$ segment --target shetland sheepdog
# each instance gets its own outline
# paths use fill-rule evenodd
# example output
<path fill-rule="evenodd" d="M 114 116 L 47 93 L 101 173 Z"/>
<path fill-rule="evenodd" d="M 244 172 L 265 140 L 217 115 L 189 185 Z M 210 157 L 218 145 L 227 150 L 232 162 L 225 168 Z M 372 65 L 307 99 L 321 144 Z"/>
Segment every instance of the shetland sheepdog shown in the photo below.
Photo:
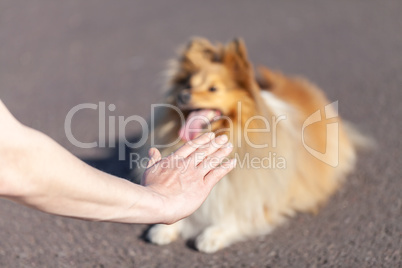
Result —
<path fill-rule="evenodd" d="M 178 57 L 168 69 L 167 93 L 165 103 L 177 108 L 161 110 L 154 115 L 156 125 L 151 134 L 153 142 L 159 145 L 164 155 L 171 153 L 186 141 L 194 138 L 204 131 L 214 131 L 217 136 L 226 134 L 234 147 L 231 157 L 237 158 L 237 167 L 217 184 L 201 207 L 190 216 L 170 225 L 159 224 L 152 227 L 147 234 L 148 239 L 153 243 L 161 245 L 170 243 L 181 236 L 185 239 L 194 239 L 196 248 L 204 253 L 212 253 L 228 246 L 235 242 L 255 236 L 268 234 L 276 227 L 298 212 L 316 212 L 338 188 L 346 176 L 354 167 L 356 158 L 356 144 L 362 141 L 362 136 L 347 124 L 341 120 L 337 113 L 337 103 L 330 103 L 319 88 L 303 78 L 290 76 L 262 67 L 255 73 L 249 60 L 244 42 L 240 39 L 236 39 L 226 44 L 214 44 L 202 38 L 193 38 L 181 51 Z M 173 145 L 165 146 L 176 140 L 181 140 Z"/>

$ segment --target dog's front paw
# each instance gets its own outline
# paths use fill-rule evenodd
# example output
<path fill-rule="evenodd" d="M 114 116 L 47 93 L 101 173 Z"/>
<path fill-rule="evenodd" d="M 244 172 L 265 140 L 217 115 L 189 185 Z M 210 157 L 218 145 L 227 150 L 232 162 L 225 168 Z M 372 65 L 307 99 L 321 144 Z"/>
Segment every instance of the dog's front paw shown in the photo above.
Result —
<path fill-rule="evenodd" d="M 228 231 L 221 227 L 209 227 L 201 234 L 196 238 L 195 244 L 197 249 L 202 252 L 207 253 L 213 253 L 231 244 L 233 240 L 232 241 L 232 237 L 228 232 Z"/>
<path fill-rule="evenodd" d="M 176 225 L 174 224 L 171 225 L 157 224 L 150 229 L 147 234 L 147 239 L 151 242 L 158 245 L 165 245 L 170 243 L 177 239 L 179 235 L 179 231 Z"/>

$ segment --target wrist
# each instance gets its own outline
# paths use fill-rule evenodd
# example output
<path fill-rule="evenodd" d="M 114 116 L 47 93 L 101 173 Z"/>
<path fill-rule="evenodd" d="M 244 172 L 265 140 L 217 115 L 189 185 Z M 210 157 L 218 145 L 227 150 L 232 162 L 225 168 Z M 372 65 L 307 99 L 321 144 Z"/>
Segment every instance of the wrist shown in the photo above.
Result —
<path fill-rule="evenodd" d="M 145 208 L 145 212 L 138 216 L 141 216 L 145 215 L 145 220 L 144 218 L 145 223 L 156 223 L 169 224 L 173 223 L 172 218 L 170 214 L 171 210 L 168 206 L 168 198 L 164 195 L 161 194 L 155 189 L 151 186 L 140 186 L 144 191 L 143 199 L 140 201 L 144 202 Z"/>
<path fill-rule="evenodd" d="M 150 187 L 143 186 L 126 181 L 123 183 L 130 183 L 127 193 L 126 197 L 121 196 L 120 201 L 115 205 L 116 209 L 116 213 L 110 218 L 105 218 L 101 220 L 104 221 L 123 222 L 130 223 L 148 224 L 163 223 L 167 224 L 170 223 L 166 214 L 167 210 L 165 206 L 165 197 L 161 195 L 156 191 Z"/>

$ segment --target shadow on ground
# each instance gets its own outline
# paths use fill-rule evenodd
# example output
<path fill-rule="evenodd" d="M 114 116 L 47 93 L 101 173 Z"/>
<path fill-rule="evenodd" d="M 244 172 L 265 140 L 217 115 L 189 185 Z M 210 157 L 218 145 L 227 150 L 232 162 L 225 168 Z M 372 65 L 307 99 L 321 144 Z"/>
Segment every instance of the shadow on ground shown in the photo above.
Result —
<path fill-rule="evenodd" d="M 102 171 L 115 176 L 126 179 L 133 182 L 139 183 L 141 178 L 136 175 L 136 171 L 138 167 L 135 163 L 130 163 L 130 154 L 139 154 L 140 149 L 135 149 L 129 148 L 124 141 L 120 140 L 116 140 L 115 144 L 118 145 L 114 148 L 108 148 L 105 154 L 106 156 L 102 158 L 90 158 L 92 157 L 84 158 L 79 158 L 83 161 L 89 165 Z M 134 144 L 138 142 L 141 138 L 139 134 L 136 134 L 132 136 L 127 138 L 127 144 Z M 124 144 L 124 160 L 119 160 L 119 144 Z"/>

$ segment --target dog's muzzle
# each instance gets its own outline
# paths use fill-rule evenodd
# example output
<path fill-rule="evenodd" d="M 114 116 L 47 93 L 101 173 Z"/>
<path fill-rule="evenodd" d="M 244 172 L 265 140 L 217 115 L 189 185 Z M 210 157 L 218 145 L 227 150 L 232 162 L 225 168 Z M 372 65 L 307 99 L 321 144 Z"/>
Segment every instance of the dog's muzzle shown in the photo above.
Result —
<path fill-rule="evenodd" d="M 188 104 L 191 98 L 191 94 L 189 90 L 184 90 L 182 91 L 181 91 L 177 97 L 178 102 L 181 104 Z"/>

